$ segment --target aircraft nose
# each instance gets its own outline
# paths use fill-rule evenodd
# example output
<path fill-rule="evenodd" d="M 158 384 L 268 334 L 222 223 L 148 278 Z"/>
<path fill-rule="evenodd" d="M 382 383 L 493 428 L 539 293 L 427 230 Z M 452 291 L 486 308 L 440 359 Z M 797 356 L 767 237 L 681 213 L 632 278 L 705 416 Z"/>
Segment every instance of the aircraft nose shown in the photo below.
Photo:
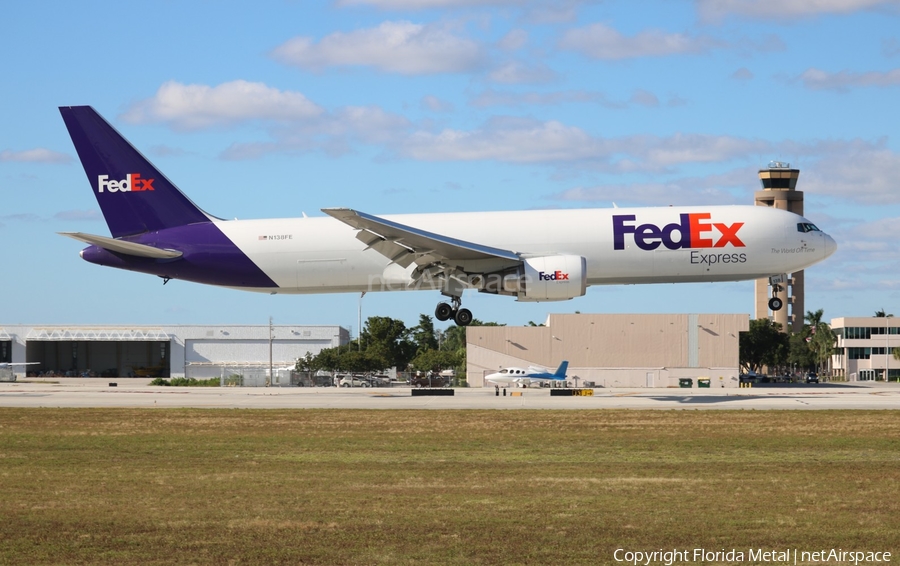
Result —
<path fill-rule="evenodd" d="M 825 256 L 826 258 L 832 255 L 837 249 L 837 245 L 834 239 L 828 234 L 824 234 L 825 242 Z"/>

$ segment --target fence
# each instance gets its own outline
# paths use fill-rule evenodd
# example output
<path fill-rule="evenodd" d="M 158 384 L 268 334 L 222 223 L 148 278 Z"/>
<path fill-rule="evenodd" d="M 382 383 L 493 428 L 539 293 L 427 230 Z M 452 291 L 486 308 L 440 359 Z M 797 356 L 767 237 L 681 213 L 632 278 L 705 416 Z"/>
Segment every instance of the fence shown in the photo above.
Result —
<path fill-rule="evenodd" d="M 269 364 L 257 363 L 244 364 L 238 363 L 193 362 L 185 365 L 185 378 L 206 379 L 219 378 L 221 387 L 287 387 L 298 384 L 299 378 L 294 378 L 293 368 L 273 368 L 273 379 L 269 377 Z"/>

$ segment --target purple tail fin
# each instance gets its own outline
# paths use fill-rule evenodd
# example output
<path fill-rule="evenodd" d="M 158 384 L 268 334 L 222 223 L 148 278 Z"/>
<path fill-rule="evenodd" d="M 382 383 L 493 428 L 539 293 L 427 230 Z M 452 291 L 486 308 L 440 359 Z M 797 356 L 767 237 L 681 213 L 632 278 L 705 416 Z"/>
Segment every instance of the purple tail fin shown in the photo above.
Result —
<path fill-rule="evenodd" d="M 207 222 L 214 218 L 201 210 L 90 106 L 60 107 L 60 111 L 111 233 L 116 238 L 196 223 Z"/>

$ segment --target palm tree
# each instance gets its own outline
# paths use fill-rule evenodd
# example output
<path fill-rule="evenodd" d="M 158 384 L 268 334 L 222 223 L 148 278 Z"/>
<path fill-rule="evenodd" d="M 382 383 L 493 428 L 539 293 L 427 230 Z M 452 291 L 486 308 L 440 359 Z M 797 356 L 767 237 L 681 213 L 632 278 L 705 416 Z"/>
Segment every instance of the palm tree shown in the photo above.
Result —
<path fill-rule="evenodd" d="M 829 324 L 823 321 L 824 309 L 819 309 L 815 311 L 807 311 L 805 318 L 810 335 L 807 339 L 808 345 L 813 352 L 817 365 L 817 371 L 824 364 L 828 364 L 833 351 L 836 338 Z"/>
<path fill-rule="evenodd" d="M 895 316 L 892 314 L 887 314 L 885 310 L 882 307 L 882 309 L 875 312 L 875 317 L 880 318 L 889 318 Z"/>

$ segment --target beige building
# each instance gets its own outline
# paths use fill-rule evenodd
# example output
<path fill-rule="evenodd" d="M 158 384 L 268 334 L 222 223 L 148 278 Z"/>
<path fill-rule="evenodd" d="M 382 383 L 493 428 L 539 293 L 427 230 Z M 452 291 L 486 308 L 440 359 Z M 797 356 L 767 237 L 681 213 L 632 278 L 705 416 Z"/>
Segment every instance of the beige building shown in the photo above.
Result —
<path fill-rule="evenodd" d="M 837 338 L 836 346 L 832 359 L 832 371 L 836 378 L 843 378 L 849 381 L 884 381 L 886 373 L 890 381 L 900 380 L 900 361 L 894 359 L 891 353 L 895 348 L 900 348 L 900 319 L 893 317 L 843 317 L 832 319 L 831 326 Z"/>
<path fill-rule="evenodd" d="M 534 327 L 467 327 L 467 379 L 471 387 L 485 387 L 485 376 L 504 367 L 518 367 L 539 366 L 554 369 L 564 360 L 569 360 L 568 378 L 572 386 L 592 382 L 598 387 L 678 387 L 680 378 L 693 378 L 695 388 L 699 378 L 710 378 L 712 387 L 739 387 L 739 333 L 749 329 L 749 314 L 550 314 L 546 326 Z"/>

